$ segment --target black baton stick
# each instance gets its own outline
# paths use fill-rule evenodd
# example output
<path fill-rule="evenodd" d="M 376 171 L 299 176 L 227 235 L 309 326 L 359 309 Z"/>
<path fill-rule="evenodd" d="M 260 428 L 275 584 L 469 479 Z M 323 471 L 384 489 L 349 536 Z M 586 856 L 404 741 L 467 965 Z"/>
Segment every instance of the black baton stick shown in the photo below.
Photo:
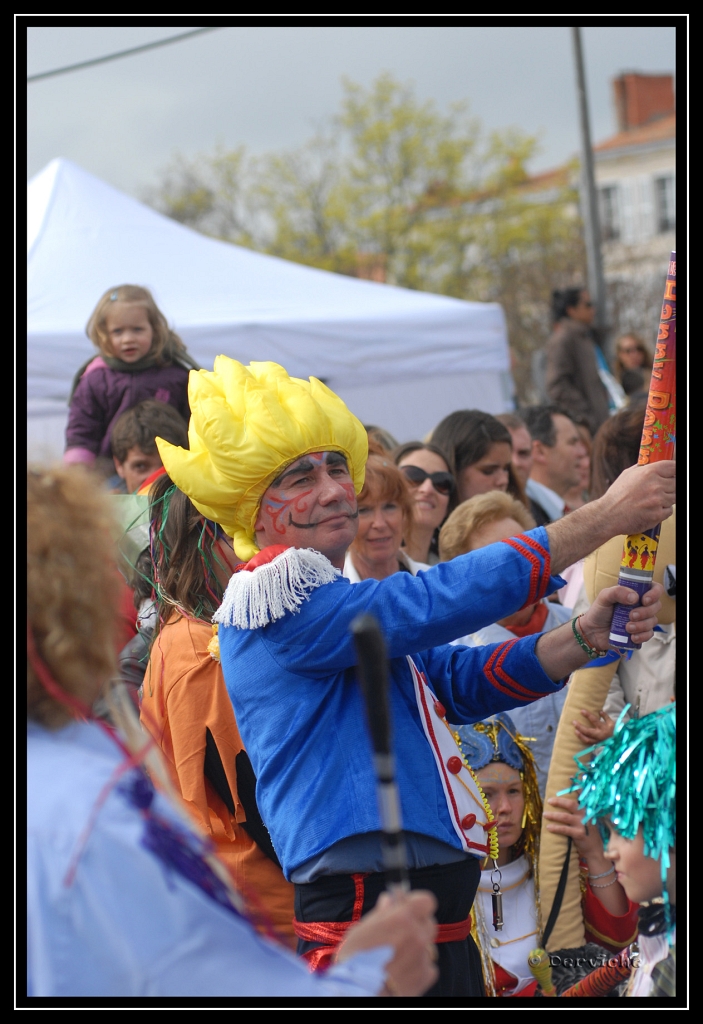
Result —
<path fill-rule="evenodd" d="M 387 657 L 384 639 L 378 622 L 372 615 L 364 614 L 355 618 L 351 625 L 358 658 L 358 676 L 364 699 L 368 724 L 372 743 L 382 835 L 382 851 L 387 890 L 392 893 L 410 891 L 407 861 L 407 853 L 402 827 L 399 796 L 395 778 L 395 767 L 391 744 L 391 726 L 388 695 L 389 686 Z"/>

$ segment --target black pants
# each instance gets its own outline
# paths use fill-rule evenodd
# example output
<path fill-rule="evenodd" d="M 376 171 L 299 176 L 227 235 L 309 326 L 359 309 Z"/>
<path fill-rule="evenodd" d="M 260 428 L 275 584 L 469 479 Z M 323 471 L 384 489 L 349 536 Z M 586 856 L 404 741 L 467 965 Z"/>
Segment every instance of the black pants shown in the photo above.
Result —
<path fill-rule="evenodd" d="M 414 870 L 410 872 L 411 889 L 427 889 L 436 896 L 438 904 L 436 915 L 439 925 L 464 921 L 469 915 L 480 879 L 480 864 L 477 858 L 467 857 L 464 861 Z M 302 922 L 340 922 L 352 920 L 357 887 L 350 875 L 323 876 L 311 884 L 295 885 L 295 918 Z M 424 996 L 428 997 L 486 996 L 479 954 L 471 935 L 463 940 L 437 943 L 440 978 Z M 373 908 L 385 887 L 385 878 L 381 872 L 364 876 L 362 916 Z M 297 951 L 300 956 L 318 947 L 320 943 L 299 940 Z"/>

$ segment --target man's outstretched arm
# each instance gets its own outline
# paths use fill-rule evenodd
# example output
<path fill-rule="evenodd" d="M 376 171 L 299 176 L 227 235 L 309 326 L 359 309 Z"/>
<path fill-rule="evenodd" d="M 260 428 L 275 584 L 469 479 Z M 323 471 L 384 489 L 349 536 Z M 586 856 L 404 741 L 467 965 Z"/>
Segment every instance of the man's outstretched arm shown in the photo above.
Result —
<path fill-rule="evenodd" d="M 650 529 L 671 515 L 675 501 L 675 485 L 676 465 L 674 461 L 665 461 L 643 466 L 634 466 L 624 471 L 601 498 L 589 503 L 546 527 L 549 540 L 552 573 L 556 574 L 592 552 L 616 535 L 628 535 Z"/>

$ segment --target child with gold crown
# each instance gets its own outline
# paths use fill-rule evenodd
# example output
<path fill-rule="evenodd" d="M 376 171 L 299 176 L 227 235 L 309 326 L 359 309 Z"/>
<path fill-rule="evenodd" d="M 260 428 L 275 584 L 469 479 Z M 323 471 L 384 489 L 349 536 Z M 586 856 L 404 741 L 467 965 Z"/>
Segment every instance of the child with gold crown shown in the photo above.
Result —
<path fill-rule="evenodd" d="M 519 734 L 507 712 L 483 722 L 455 728 L 455 736 L 464 760 L 472 767 L 494 815 L 498 842 L 497 857 L 484 863 L 473 913 L 473 932 L 481 953 L 487 992 L 490 996 L 533 996 L 538 986 L 529 964 L 530 953 L 541 944 L 544 923 L 541 919 L 539 893 L 539 841 L 543 807 L 528 738 Z M 590 958 L 593 967 L 605 957 L 624 948 L 635 936 L 637 909 L 616 880 L 609 877 L 612 871 L 604 857 L 603 844 L 597 829 L 585 830 L 579 812 L 568 813 L 569 800 L 561 800 L 562 811 L 556 816 L 568 822 L 581 858 L 583 887 L 582 906 L 587 942 L 582 959 L 585 965 Z M 503 924 L 499 931 L 494 927 L 492 909 L 495 882 L 501 889 Z M 561 961 L 570 959 L 565 955 L 556 958 L 554 972 L 562 989 L 574 980 L 565 969 L 560 971 Z"/>

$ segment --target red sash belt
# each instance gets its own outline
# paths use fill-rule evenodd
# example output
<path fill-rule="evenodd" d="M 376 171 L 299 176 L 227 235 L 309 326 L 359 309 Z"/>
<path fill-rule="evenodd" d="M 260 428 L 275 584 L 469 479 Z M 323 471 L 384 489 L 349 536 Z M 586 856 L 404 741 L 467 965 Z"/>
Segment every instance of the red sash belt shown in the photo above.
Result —
<path fill-rule="evenodd" d="M 329 945 L 338 944 L 354 921 L 336 922 L 301 922 L 294 918 L 293 923 L 295 934 L 304 941 L 319 942 Z M 435 942 L 442 942 L 461 941 L 467 938 L 471 929 L 471 917 L 469 916 L 466 920 L 438 925 L 438 931 Z"/>
<path fill-rule="evenodd" d="M 360 885 L 356 882 L 357 878 L 363 879 L 363 876 L 354 876 L 358 891 L 361 887 L 362 900 L 356 899 L 352 920 L 341 922 L 301 922 L 294 918 L 293 923 L 295 934 L 304 941 L 322 943 L 318 948 L 303 954 L 312 971 L 324 970 L 328 968 L 334 955 L 346 932 L 361 917 L 361 904 L 363 897 L 363 880 Z M 435 943 L 462 941 L 469 936 L 471 928 L 471 917 L 469 916 L 466 920 L 439 925 Z"/>

